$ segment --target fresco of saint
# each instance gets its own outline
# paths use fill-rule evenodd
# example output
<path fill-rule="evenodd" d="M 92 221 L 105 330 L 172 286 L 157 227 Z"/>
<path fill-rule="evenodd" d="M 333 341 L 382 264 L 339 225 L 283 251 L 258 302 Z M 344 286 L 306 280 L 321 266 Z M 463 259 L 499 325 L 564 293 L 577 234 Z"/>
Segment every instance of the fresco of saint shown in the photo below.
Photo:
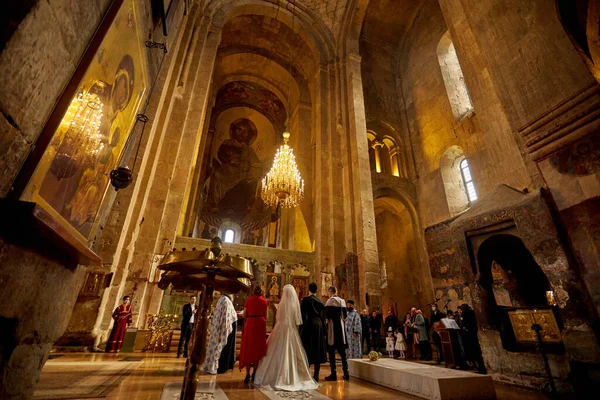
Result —
<path fill-rule="evenodd" d="M 218 159 L 213 159 L 213 172 L 205 183 L 205 198 L 207 207 L 218 214 L 232 218 L 243 218 L 258 198 L 259 182 L 263 174 L 263 166 L 251 145 L 257 137 L 257 129 L 253 122 L 245 118 L 241 118 L 231 122 L 229 134 L 230 138 L 224 141 L 219 147 L 217 154 Z"/>

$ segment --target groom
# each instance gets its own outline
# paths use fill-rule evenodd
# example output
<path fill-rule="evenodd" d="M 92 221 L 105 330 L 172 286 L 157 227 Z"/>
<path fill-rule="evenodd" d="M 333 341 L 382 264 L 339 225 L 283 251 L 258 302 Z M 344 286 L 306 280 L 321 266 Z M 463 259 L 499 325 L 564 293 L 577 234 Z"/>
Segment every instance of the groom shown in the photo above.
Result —
<path fill-rule="evenodd" d="M 327 339 L 328 354 L 331 372 L 331 375 L 325 378 L 328 381 L 337 381 L 335 353 L 337 351 L 341 358 L 343 371 L 343 380 L 349 380 L 348 365 L 346 357 L 347 341 L 345 335 L 345 330 L 344 321 L 347 317 L 346 302 L 336 294 L 337 290 L 334 286 L 330 286 L 328 290 L 329 298 L 326 303 L 325 310 L 325 315 L 327 319 Z"/>
<path fill-rule="evenodd" d="M 302 319 L 303 323 L 301 331 L 301 337 L 303 346 L 307 356 L 309 365 L 314 364 L 314 380 L 318 382 L 319 378 L 320 364 L 326 362 L 326 349 L 325 340 L 326 334 L 324 318 L 324 311 L 325 307 L 321 300 L 316 295 L 318 289 L 316 283 L 309 283 L 309 289 L 310 295 L 303 298 L 301 306 Z"/>

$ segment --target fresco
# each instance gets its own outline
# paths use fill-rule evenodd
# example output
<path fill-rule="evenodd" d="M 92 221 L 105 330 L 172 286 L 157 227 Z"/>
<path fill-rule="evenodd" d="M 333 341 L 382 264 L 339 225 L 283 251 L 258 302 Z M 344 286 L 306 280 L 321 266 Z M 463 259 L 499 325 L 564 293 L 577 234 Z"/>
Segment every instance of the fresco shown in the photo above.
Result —
<path fill-rule="evenodd" d="M 143 27 L 139 26 L 137 11 L 133 0 L 125 0 L 86 72 L 73 99 L 42 158 L 21 199 L 36 202 L 58 219 L 84 243 L 93 236 L 101 204 L 109 185 L 109 173 L 118 163 L 141 106 L 147 95 L 148 83 L 146 64 L 146 49 L 141 38 Z"/>
<path fill-rule="evenodd" d="M 203 226 L 201 236 L 210 236 L 211 229 L 218 228 L 225 221 L 232 221 L 242 228 L 242 244 L 259 244 L 264 242 L 267 235 L 265 228 L 271 220 L 271 211 L 260 198 L 260 182 L 270 168 L 278 140 L 273 124 L 264 115 L 253 109 L 242 107 L 235 107 L 223 111 L 215 121 L 214 132 L 210 146 L 209 161 L 202 187 L 203 204 L 199 219 L 209 226 Z"/>

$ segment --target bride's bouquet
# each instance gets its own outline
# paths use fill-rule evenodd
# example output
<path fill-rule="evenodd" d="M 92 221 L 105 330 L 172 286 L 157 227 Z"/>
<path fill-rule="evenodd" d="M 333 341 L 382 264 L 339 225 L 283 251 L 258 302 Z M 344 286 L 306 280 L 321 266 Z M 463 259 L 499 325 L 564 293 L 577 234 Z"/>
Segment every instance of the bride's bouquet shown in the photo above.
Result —
<path fill-rule="evenodd" d="M 370 361 L 377 361 L 379 358 L 379 354 L 375 351 L 370 351 L 368 355 Z"/>

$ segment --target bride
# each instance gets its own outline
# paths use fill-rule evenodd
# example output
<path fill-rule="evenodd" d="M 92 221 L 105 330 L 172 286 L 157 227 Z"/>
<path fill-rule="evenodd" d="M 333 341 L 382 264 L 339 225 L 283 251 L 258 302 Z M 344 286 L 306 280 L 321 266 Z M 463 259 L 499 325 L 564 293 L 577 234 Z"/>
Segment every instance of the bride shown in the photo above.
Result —
<path fill-rule="evenodd" d="M 295 288 L 291 284 L 284 285 L 282 298 L 278 308 L 276 323 L 267 342 L 267 353 L 260 363 L 254 381 L 255 385 L 281 390 L 294 391 L 315 389 L 319 386 L 311 377 L 306 355 L 298 331 L 298 326 L 302 324 L 300 305 Z"/>

